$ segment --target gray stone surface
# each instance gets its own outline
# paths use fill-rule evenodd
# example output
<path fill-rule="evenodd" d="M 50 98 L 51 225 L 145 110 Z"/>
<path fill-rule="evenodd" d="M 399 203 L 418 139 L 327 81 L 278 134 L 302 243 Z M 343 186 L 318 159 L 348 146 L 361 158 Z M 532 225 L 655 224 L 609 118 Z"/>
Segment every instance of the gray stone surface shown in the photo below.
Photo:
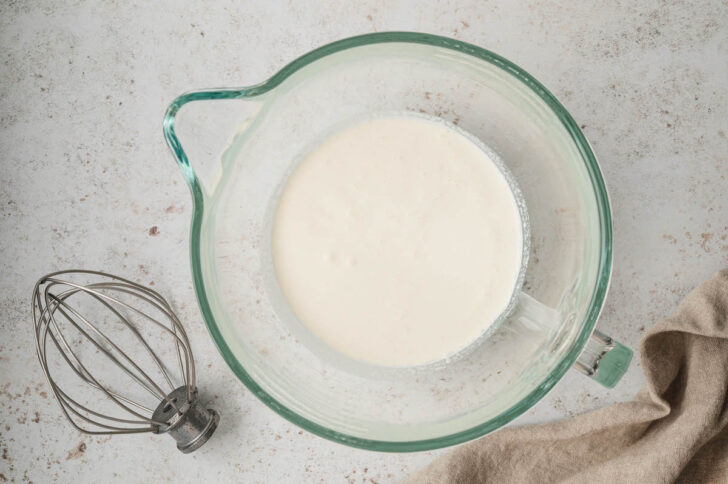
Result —
<path fill-rule="evenodd" d="M 346 448 L 299 430 L 267 409 L 236 380 L 213 346 L 199 317 L 190 278 L 187 243 L 191 203 L 188 190 L 161 137 L 161 118 L 168 103 L 181 92 L 198 87 L 247 85 L 265 79 L 288 61 L 324 43 L 358 33 L 389 30 L 427 31 L 473 42 L 507 56 L 537 77 L 563 101 L 590 139 L 600 159 L 613 202 L 615 254 L 611 291 L 599 327 L 636 349 L 641 333 L 670 310 L 689 289 L 728 263 L 728 5 L 724 2 L 575 2 L 571 1 L 493 2 L 310 2 L 247 1 L 192 2 L 55 1 L 25 2 L 6 0 L 0 4 L 0 379 L 0 481 L 123 482 L 347 482 L 391 482 L 432 460 L 439 452 L 389 455 Z M 90 437 L 74 432 L 60 416 L 37 364 L 31 330 L 29 294 L 36 279 L 48 271 L 71 267 L 103 269 L 152 284 L 175 303 L 190 332 L 200 369 L 199 380 L 223 415 L 224 428 L 202 449 L 189 457 L 178 453 L 166 436 Z M 563 418 L 631 397 L 643 382 L 638 360 L 615 390 L 607 390 L 576 374 L 569 374 L 545 399 L 517 422 L 524 423 Z"/>

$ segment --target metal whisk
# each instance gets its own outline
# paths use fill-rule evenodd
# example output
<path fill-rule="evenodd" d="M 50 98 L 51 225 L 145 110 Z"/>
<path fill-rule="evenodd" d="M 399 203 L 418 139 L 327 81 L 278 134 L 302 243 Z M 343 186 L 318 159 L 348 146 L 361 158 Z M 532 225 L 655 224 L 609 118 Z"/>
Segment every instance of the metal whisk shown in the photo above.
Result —
<path fill-rule="evenodd" d="M 176 441 L 178 449 L 186 454 L 205 444 L 217 427 L 220 418 L 216 411 L 202 407 L 198 402 L 193 356 L 186 332 L 167 301 L 155 291 L 125 279 L 95 271 L 69 270 L 46 275 L 37 282 L 33 295 L 33 314 L 38 357 L 49 384 L 66 417 L 77 430 L 89 434 L 169 433 Z M 165 351 L 176 354 L 179 371 L 173 371 L 164 361 L 161 355 Z M 61 383 L 74 387 L 76 393 L 61 388 Z M 89 401 L 95 398 L 98 407 L 92 408 Z M 168 343 L 152 349 L 162 339 Z"/>

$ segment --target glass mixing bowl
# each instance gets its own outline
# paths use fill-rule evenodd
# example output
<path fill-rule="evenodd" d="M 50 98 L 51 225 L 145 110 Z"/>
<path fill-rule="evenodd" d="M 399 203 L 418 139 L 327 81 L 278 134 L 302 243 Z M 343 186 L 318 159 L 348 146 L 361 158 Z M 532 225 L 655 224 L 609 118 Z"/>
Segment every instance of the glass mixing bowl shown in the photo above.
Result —
<path fill-rule="evenodd" d="M 476 46 L 433 35 L 394 32 L 357 36 L 321 47 L 292 62 L 263 83 L 243 88 L 203 90 L 184 94 L 171 104 L 164 121 L 164 135 L 191 189 L 194 202 L 191 236 L 191 258 L 194 282 L 202 314 L 223 357 L 241 381 L 270 408 L 297 425 L 323 437 L 349 445 L 380 451 L 412 451 L 443 447 L 476 438 L 505 425 L 539 401 L 572 366 L 607 386 L 613 386 L 625 371 L 633 353 L 594 329 L 607 291 L 611 267 L 612 235 L 609 203 L 602 176 L 587 140 L 566 110 L 538 81 L 508 60 Z M 514 309 L 495 330 L 457 358 L 418 368 L 391 369 L 360 366 L 324 347 L 304 329 L 287 306 L 276 283 L 270 248 L 273 209 L 281 187 L 303 153 L 335 126 L 373 114 L 405 111 L 440 117 L 478 138 L 502 159 L 522 192 L 529 218 L 530 244 L 524 282 Z"/>

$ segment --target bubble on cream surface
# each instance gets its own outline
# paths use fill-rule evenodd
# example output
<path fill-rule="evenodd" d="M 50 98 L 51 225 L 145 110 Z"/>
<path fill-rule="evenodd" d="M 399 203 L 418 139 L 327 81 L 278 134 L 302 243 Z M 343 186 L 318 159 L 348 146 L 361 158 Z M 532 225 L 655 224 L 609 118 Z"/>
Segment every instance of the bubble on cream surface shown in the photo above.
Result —
<path fill-rule="evenodd" d="M 275 213 L 272 238 L 273 257 L 278 284 L 293 313 L 312 334 L 337 351 L 356 360 L 383 366 L 411 366 L 429 363 L 453 355 L 480 336 L 504 312 L 512 297 L 521 266 L 523 242 L 522 224 L 518 206 L 508 182 L 490 156 L 467 136 L 443 123 L 411 115 L 389 115 L 364 120 L 336 131 L 307 153 L 285 183 Z"/>

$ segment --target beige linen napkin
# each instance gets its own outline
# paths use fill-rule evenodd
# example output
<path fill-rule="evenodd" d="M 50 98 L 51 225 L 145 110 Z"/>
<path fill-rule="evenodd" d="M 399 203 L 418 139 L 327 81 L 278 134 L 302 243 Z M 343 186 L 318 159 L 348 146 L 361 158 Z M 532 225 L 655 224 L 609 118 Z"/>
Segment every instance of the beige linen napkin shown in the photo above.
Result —
<path fill-rule="evenodd" d="M 728 270 L 723 270 L 691 292 L 680 305 L 675 314 L 651 328 L 641 341 L 640 353 L 647 384 L 631 402 L 620 403 L 560 422 L 516 428 L 507 428 L 455 449 L 406 481 L 413 483 L 546 483 L 557 482 L 580 483 L 728 483 Z"/>

